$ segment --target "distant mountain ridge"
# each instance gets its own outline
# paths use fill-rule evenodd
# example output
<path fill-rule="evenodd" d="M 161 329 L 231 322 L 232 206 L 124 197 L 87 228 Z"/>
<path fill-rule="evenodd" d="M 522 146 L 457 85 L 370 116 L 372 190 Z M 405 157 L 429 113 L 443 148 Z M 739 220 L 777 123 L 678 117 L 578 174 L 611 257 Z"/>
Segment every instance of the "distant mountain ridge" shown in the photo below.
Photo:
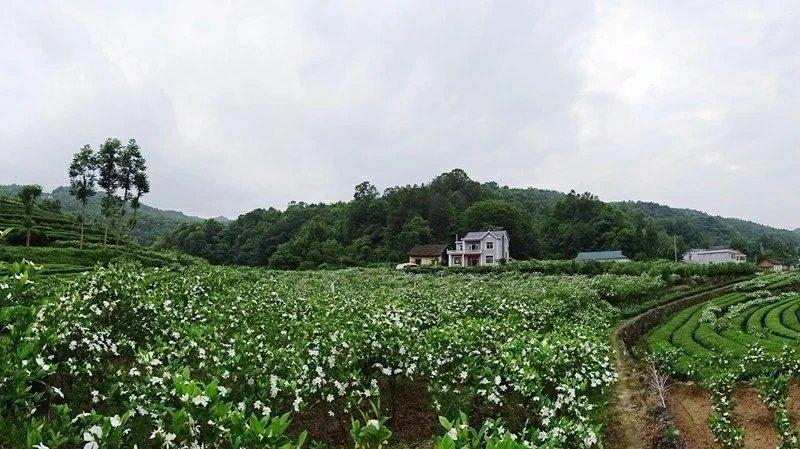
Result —
<path fill-rule="evenodd" d="M 148 245 L 154 242 L 157 237 L 167 234 L 177 229 L 183 224 L 200 222 L 204 219 L 184 214 L 180 211 L 164 210 L 143 204 L 139 210 L 135 233 L 140 243 Z M 70 195 L 68 187 L 61 186 L 48 193 L 43 194 L 42 199 L 52 198 L 60 201 L 62 213 L 79 215 L 81 210 L 81 203 Z M 90 199 L 87 205 L 87 215 L 91 221 L 100 218 L 100 201 L 103 195 L 99 193 Z M 10 185 L 0 185 L 0 195 L 15 196 L 23 186 L 12 184 Z"/>

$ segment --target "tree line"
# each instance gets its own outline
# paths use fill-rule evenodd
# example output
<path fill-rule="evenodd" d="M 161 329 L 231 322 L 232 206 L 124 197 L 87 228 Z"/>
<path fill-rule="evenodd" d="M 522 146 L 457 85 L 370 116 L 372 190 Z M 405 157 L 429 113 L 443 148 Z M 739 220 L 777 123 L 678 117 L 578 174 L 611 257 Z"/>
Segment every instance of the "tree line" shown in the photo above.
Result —
<path fill-rule="evenodd" d="M 577 251 L 620 249 L 628 256 L 640 260 L 660 258 L 671 259 L 693 247 L 706 247 L 717 244 L 735 244 L 744 249 L 764 247 L 784 258 L 797 258 L 800 239 L 788 231 L 780 232 L 771 228 L 758 229 L 738 228 L 726 222 L 709 221 L 704 213 L 698 216 L 675 213 L 669 216 L 653 216 L 643 207 L 632 207 L 640 203 L 606 203 L 590 193 L 564 193 L 530 188 L 521 189 L 474 181 L 461 169 L 439 175 L 427 184 L 392 187 L 381 192 L 367 181 L 356 186 L 352 201 L 327 204 L 290 203 L 284 211 L 273 208 L 256 209 L 227 224 L 213 220 L 185 225 L 156 241 L 156 246 L 176 249 L 222 264 L 243 264 L 288 269 L 361 265 L 405 260 L 407 251 L 416 243 L 452 243 L 456 236 L 473 230 L 504 229 L 509 233 L 511 257 L 515 259 L 566 259 L 575 257 Z"/>

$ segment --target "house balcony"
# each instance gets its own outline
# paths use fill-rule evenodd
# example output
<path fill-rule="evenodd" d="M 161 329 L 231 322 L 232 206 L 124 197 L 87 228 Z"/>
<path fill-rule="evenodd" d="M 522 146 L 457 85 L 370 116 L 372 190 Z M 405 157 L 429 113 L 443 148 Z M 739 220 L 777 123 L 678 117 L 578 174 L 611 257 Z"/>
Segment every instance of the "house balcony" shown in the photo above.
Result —
<path fill-rule="evenodd" d="M 452 250 L 448 249 L 447 252 L 448 255 L 478 255 L 482 253 L 482 251 L 479 247 L 477 248 L 470 248 L 468 247 L 464 249 L 460 249 Z"/>

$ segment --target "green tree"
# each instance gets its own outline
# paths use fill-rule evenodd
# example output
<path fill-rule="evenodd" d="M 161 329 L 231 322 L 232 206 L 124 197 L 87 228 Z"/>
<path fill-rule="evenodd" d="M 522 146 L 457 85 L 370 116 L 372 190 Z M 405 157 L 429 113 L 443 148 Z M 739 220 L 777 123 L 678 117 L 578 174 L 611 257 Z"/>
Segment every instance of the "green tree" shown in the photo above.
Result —
<path fill-rule="evenodd" d="M 80 228 L 80 249 L 83 249 L 84 241 L 84 235 L 86 216 L 86 207 L 89 199 L 97 193 L 96 188 L 96 179 L 97 161 L 94 153 L 90 145 L 84 145 L 73 157 L 72 163 L 69 168 L 70 188 L 69 192 L 73 196 L 81 203 Z"/>
<path fill-rule="evenodd" d="M 25 213 L 25 220 L 24 224 L 26 229 L 26 247 L 30 247 L 31 233 L 34 225 L 33 218 L 33 210 L 37 199 L 42 193 L 42 187 L 38 185 L 26 185 L 19 191 L 18 196 L 23 205 Z"/>
<path fill-rule="evenodd" d="M 141 204 L 140 199 L 141 201 L 142 196 L 150 192 L 150 185 L 148 177 L 144 170 L 144 165 L 142 169 L 136 173 L 133 179 L 133 187 L 136 193 L 133 196 L 131 200 L 131 207 L 133 211 L 129 229 L 128 240 L 130 243 L 132 236 L 132 234 L 137 222 L 137 214 Z"/>
<path fill-rule="evenodd" d="M 119 215 L 119 211 L 122 201 L 117 197 L 116 192 L 119 185 L 118 157 L 122 146 L 121 142 L 117 139 L 113 138 L 108 138 L 100 147 L 97 156 L 97 162 L 99 174 L 98 185 L 105 191 L 105 195 L 101 204 L 101 213 L 104 218 L 104 230 L 103 247 L 107 245 L 109 226 L 113 224 Z"/>
<path fill-rule="evenodd" d="M 145 169 L 145 162 L 138 145 L 135 139 L 130 139 L 127 145 L 120 149 L 116 162 L 117 166 L 118 186 L 123 191 L 122 198 L 125 203 L 132 199 L 132 193 L 134 186 L 136 174 Z"/>
<path fill-rule="evenodd" d="M 140 205 L 141 196 L 149 192 L 149 182 L 145 174 L 146 168 L 146 162 L 135 139 L 130 139 L 127 145 L 126 145 L 119 150 L 116 160 L 117 172 L 117 186 L 122 192 L 122 197 L 121 209 L 119 213 L 120 217 L 124 217 L 129 201 L 135 215 Z M 134 216 L 129 222 L 130 225 L 127 231 L 128 239 L 129 244 L 132 236 L 134 226 L 137 217 Z"/>
<path fill-rule="evenodd" d="M 537 235 L 532 224 L 533 219 L 521 209 L 511 204 L 501 200 L 483 200 L 475 203 L 465 210 L 461 220 L 461 232 L 484 230 L 506 230 L 509 236 L 511 256 L 517 259 L 523 259 L 536 256 L 539 252 Z"/>
<path fill-rule="evenodd" d="M 43 210 L 54 213 L 59 214 L 62 212 L 62 207 L 61 200 L 54 198 L 45 198 L 39 203 L 38 207 Z"/>
<path fill-rule="evenodd" d="M 415 215 L 404 223 L 401 231 L 397 237 L 396 251 L 395 260 L 401 260 L 405 258 L 406 252 L 416 244 L 424 244 L 431 243 L 432 237 L 431 229 L 428 221 L 419 215 Z"/>

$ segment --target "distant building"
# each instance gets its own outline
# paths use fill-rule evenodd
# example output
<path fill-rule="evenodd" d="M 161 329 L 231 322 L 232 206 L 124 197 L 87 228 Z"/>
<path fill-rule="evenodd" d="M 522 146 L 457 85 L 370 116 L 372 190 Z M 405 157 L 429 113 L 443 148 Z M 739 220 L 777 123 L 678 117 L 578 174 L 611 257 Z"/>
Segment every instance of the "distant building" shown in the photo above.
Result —
<path fill-rule="evenodd" d="M 691 263 L 709 264 L 718 263 L 740 263 L 746 261 L 746 255 L 738 250 L 725 247 L 713 247 L 709 249 L 691 249 L 683 255 L 683 261 Z"/>
<path fill-rule="evenodd" d="M 586 261 L 609 262 L 630 262 L 630 259 L 623 254 L 621 250 L 612 250 L 610 251 L 580 252 L 575 259 L 577 261 Z"/>
<path fill-rule="evenodd" d="M 455 249 L 447 251 L 450 266 L 464 266 L 468 267 L 477 266 L 490 266 L 509 259 L 509 238 L 506 231 L 501 230 L 499 231 L 482 231 L 470 232 L 460 239 L 456 235 Z"/>
<path fill-rule="evenodd" d="M 777 259 L 773 258 L 765 258 L 758 265 L 761 270 L 768 272 L 780 272 L 786 270 L 788 267 L 782 262 Z"/>
<path fill-rule="evenodd" d="M 409 250 L 408 255 L 408 262 L 421 266 L 423 265 L 440 264 L 445 260 L 445 255 L 448 244 L 431 244 L 429 245 L 416 245 Z"/>

